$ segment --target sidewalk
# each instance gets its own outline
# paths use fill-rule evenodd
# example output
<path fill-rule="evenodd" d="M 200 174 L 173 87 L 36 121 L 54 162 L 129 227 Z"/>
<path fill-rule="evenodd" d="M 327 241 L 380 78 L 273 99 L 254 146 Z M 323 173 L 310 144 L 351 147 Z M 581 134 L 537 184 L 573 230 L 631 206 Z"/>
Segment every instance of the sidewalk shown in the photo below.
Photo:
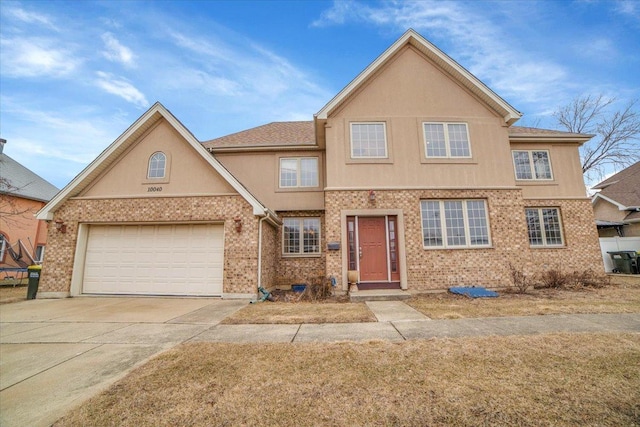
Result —
<path fill-rule="evenodd" d="M 223 319 L 248 304 L 244 301 L 227 301 L 206 299 L 133 298 L 92 297 L 57 300 L 34 300 L 0 306 L 0 426 L 48 426 L 76 405 L 103 390 L 152 357 L 179 344 L 189 342 L 274 342 L 291 343 L 384 340 L 399 342 L 406 340 L 445 337 L 539 334 L 561 332 L 640 332 L 640 313 L 628 314 L 560 315 L 442 320 L 431 320 L 401 301 L 372 301 L 366 303 L 379 321 L 366 323 L 318 324 L 220 325 Z"/>
<path fill-rule="evenodd" d="M 216 325 L 188 340 L 196 342 L 291 342 L 322 342 L 378 340 L 401 341 L 413 339 L 447 338 L 497 335 L 501 336 L 514 335 L 526 335 L 565 332 L 640 332 L 640 314 L 586 314 L 475 318 L 432 320 L 400 301 L 371 301 L 366 303 L 379 321 L 375 323 L 309 324 L 287 325 L 276 324 L 262 325 Z"/>

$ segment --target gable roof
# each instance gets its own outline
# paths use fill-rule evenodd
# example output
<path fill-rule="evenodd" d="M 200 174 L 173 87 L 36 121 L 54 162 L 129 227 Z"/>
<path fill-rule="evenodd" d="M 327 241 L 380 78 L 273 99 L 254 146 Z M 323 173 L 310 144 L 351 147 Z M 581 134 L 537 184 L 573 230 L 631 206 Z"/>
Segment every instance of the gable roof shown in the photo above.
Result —
<path fill-rule="evenodd" d="M 593 187 L 593 188 L 602 190 L 594 195 L 593 202 L 600 198 L 609 202 L 617 206 L 621 210 L 629 210 L 640 209 L 640 161 L 617 173 Z"/>
<path fill-rule="evenodd" d="M 327 119 L 330 113 L 340 106 L 346 99 L 360 87 L 379 69 L 383 66 L 398 52 L 406 45 L 411 45 L 421 52 L 450 75 L 455 80 L 474 94 L 500 115 L 509 126 L 523 115 L 467 70 L 419 34 L 414 29 L 409 29 L 381 55 L 343 89 L 316 114 L 317 119 Z"/>
<path fill-rule="evenodd" d="M 259 146 L 264 147 L 310 145 L 315 145 L 315 140 L 314 125 L 313 121 L 290 121 L 288 122 L 273 122 L 246 130 L 203 142 L 204 147 L 208 149 L 239 147 L 255 147 Z"/>
<path fill-rule="evenodd" d="M 161 104 L 157 102 L 139 118 L 80 173 L 46 205 L 37 214 L 37 219 L 52 220 L 54 212 L 68 199 L 77 195 L 90 184 L 95 178 L 112 164 L 145 132 L 161 119 L 165 119 L 223 178 L 252 206 L 254 215 L 269 216 L 274 219 L 278 217 L 254 197 L 216 158 L 209 153 L 188 129 L 171 113 Z"/>
<path fill-rule="evenodd" d="M 59 189 L 4 153 L 0 153 L 0 178 L 0 193 L 37 201 L 47 202 L 53 198 L 58 193 Z"/>

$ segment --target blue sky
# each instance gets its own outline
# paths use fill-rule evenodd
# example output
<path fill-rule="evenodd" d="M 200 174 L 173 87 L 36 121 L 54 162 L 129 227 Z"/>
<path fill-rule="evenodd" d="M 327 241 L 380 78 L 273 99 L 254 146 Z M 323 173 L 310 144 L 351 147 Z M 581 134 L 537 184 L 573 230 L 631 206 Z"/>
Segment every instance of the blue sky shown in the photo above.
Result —
<path fill-rule="evenodd" d="M 273 121 L 310 120 L 316 112 L 410 27 L 415 29 L 483 81 L 525 116 L 516 124 L 557 128 L 551 112 L 580 94 L 602 94 L 620 99 L 619 106 L 640 97 L 640 1 L 587 0 L 577 1 L 418 1 L 335 2 L 317 1 L 284 2 L 214 1 L 0 1 L 0 136 L 8 141 L 4 152 L 60 188 L 64 186 L 156 101 L 160 101 L 202 141 Z"/>

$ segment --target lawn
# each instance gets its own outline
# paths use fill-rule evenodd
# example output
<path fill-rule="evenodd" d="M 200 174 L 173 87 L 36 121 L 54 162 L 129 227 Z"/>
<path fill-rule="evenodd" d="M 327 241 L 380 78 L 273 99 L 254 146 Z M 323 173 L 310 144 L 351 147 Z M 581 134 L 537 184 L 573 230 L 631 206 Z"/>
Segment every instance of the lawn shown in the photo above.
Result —
<path fill-rule="evenodd" d="M 593 313 L 640 313 L 640 287 L 632 285 L 611 285 L 601 288 L 583 288 L 576 290 L 531 289 L 528 294 L 503 293 L 497 298 L 484 298 L 474 299 L 445 292 L 417 295 L 407 301 L 409 305 L 432 319 L 539 315 L 548 314 Z M 364 303 L 347 303 L 271 302 L 267 302 L 249 305 L 225 319 L 222 324 L 257 324 L 280 323 L 294 324 L 307 323 L 331 323 L 376 322 L 375 317 Z"/>
<path fill-rule="evenodd" d="M 68 414 L 56 426 L 114 425 L 131 426 L 317 426 L 385 425 L 440 426 L 510 425 L 603 426 L 639 425 L 640 414 L 640 334 L 558 334 L 530 336 L 419 340 L 396 343 L 377 341 L 361 343 L 346 342 L 327 344 L 184 344 L 159 356 Z"/>
<path fill-rule="evenodd" d="M 335 303 L 329 302 L 323 303 L 301 302 L 266 302 L 252 304 L 224 319 L 221 324 L 273 324 L 332 323 L 376 322 L 376 317 L 368 308 L 365 303 Z"/>
<path fill-rule="evenodd" d="M 10 285 L 0 286 L 0 304 L 4 304 L 26 300 L 27 294 L 27 286 L 23 285 L 18 285 L 14 286 Z"/>
<path fill-rule="evenodd" d="M 530 290 L 527 294 L 505 293 L 501 292 L 499 298 L 486 298 L 474 299 L 449 293 L 425 294 L 413 298 L 406 303 L 432 319 L 453 319 L 458 318 L 481 317 L 524 316 L 551 314 L 608 313 L 640 313 L 640 287 L 631 285 L 610 285 L 602 288 L 581 288 L 577 290 L 560 290 L 544 289 Z"/>

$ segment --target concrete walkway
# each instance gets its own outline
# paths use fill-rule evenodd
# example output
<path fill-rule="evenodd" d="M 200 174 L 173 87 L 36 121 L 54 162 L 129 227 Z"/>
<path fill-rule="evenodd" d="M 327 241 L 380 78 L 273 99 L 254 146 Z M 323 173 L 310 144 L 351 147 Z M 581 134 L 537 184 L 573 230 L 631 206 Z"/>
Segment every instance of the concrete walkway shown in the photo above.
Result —
<path fill-rule="evenodd" d="M 277 342 L 290 343 L 377 340 L 400 341 L 414 339 L 492 335 L 516 335 L 558 332 L 604 332 L 609 331 L 640 332 L 640 314 L 567 315 L 443 320 L 431 320 L 401 301 L 371 301 L 367 303 L 379 322 L 348 324 L 247 325 L 219 325 L 222 319 L 247 305 L 247 301 L 224 301 L 209 299 L 134 298 L 83 298 L 57 300 L 35 300 L 0 306 L 0 426 L 48 426 L 75 406 L 104 389 L 153 356 L 184 342 Z"/>

